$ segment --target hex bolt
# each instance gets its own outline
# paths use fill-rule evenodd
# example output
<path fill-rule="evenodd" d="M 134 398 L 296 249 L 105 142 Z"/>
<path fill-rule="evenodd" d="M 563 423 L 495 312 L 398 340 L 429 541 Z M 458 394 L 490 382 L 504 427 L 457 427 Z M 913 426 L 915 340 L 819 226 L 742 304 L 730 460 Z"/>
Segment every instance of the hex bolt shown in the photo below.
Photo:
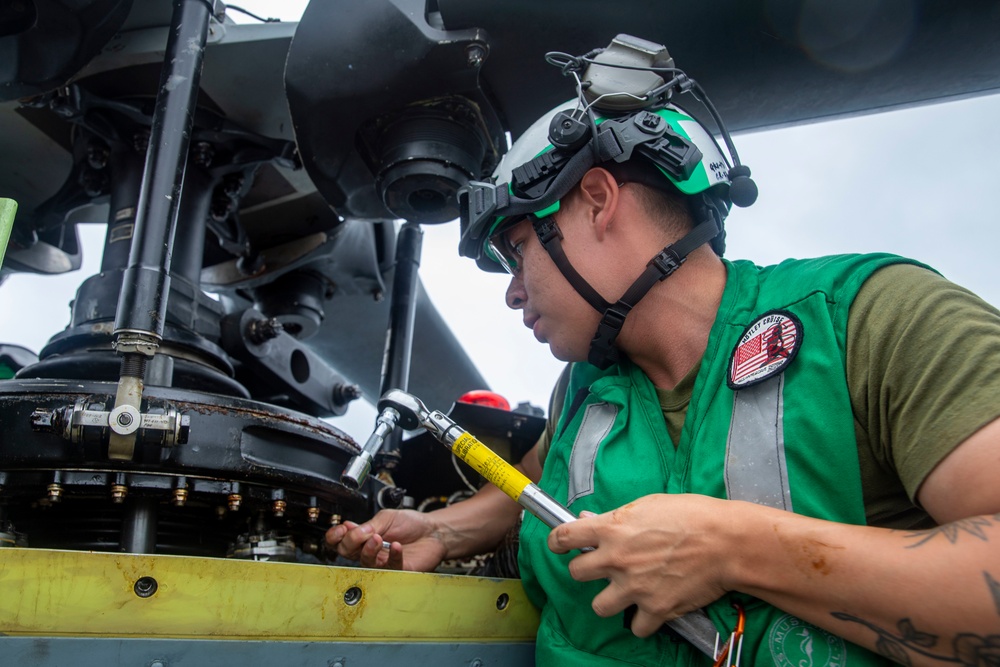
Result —
<path fill-rule="evenodd" d="M 344 603 L 350 606 L 356 606 L 362 597 L 362 590 L 356 586 L 352 586 L 344 593 Z"/>
<path fill-rule="evenodd" d="M 202 141 L 195 143 L 190 152 L 193 162 L 198 165 L 207 168 L 211 166 L 214 156 L 214 149 L 210 143 Z"/>
<path fill-rule="evenodd" d="M 330 525 L 333 526 L 339 525 L 342 521 L 342 516 L 338 514 L 331 514 L 330 519 Z"/>
<path fill-rule="evenodd" d="M 57 470 L 52 474 L 52 482 L 47 487 L 47 493 L 49 501 L 53 503 L 61 502 L 63 491 L 63 485 L 62 487 L 63 476 L 62 472 Z"/>
<path fill-rule="evenodd" d="M 133 588 L 136 595 L 141 598 L 147 598 L 152 596 L 158 588 L 158 582 L 152 577 L 148 576 L 144 576 L 135 581 Z"/>
<path fill-rule="evenodd" d="M 332 402 L 338 406 L 347 404 L 362 397 L 362 392 L 359 386 L 355 384 L 338 383 L 333 386 L 332 393 Z"/>
<path fill-rule="evenodd" d="M 105 146 L 90 144 L 87 148 L 86 153 L 87 161 L 89 166 L 98 170 L 103 169 L 107 166 L 109 157 L 109 149 Z"/>
<path fill-rule="evenodd" d="M 284 329 L 283 324 L 276 318 L 252 320 L 247 326 L 246 331 L 246 338 L 254 344 L 260 345 L 279 336 Z"/>
<path fill-rule="evenodd" d="M 473 43 L 468 45 L 466 49 L 467 62 L 470 67 L 478 68 L 482 65 L 487 55 L 487 50 L 480 44 Z"/>
<path fill-rule="evenodd" d="M 60 502 L 63 490 L 62 486 L 58 483 L 54 483 L 47 486 L 47 492 L 49 501 L 55 503 Z"/>
<path fill-rule="evenodd" d="M 31 424 L 34 431 L 44 431 L 52 429 L 56 420 L 56 414 L 52 411 L 41 409 L 36 409 L 30 417 Z"/>
<path fill-rule="evenodd" d="M 177 507 L 182 507 L 186 504 L 189 494 L 188 485 L 186 477 L 181 476 L 176 479 L 176 486 L 172 493 L 172 504 Z"/>
<path fill-rule="evenodd" d="M 127 486 L 120 484 L 115 484 L 111 486 L 111 498 L 113 503 L 118 504 L 122 504 L 127 495 L 128 491 Z"/>
<path fill-rule="evenodd" d="M 239 511 L 242 500 L 242 496 L 237 493 L 233 493 L 228 496 L 228 506 L 229 510 L 235 512 Z"/>
<path fill-rule="evenodd" d="M 316 523 L 320 516 L 320 509 L 316 506 L 307 508 L 307 515 L 309 523 Z"/>
<path fill-rule="evenodd" d="M 245 184 L 245 180 L 243 176 L 239 174 L 231 174 L 223 181 L 222 186 L 223 192 L 230 197 L 237 197 Z"/>
<path fill-rule="evenodd" d="M 283 517 L 286 509 L 287 505 L 286 501 L 281 499 L 277 499 L 273 501 L 272 509 L 275 517 Z"/>

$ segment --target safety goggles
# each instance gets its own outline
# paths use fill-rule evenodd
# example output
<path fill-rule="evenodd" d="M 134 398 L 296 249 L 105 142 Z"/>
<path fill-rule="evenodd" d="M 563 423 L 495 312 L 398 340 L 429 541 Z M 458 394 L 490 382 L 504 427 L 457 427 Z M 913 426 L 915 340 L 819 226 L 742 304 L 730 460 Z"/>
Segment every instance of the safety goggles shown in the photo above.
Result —
<path fill-rule="evenodd" d="M 506 226 L 503 230 L 488 236 L 485 248 L 487 255 L 511 275 L 516 276 L 520 274 L 521 268 L 520 264 L 522 257 L 520 245 L 516 246 L 511 243 L 507 233 L 521 221 L 516 221 L 514 225 Z"/>

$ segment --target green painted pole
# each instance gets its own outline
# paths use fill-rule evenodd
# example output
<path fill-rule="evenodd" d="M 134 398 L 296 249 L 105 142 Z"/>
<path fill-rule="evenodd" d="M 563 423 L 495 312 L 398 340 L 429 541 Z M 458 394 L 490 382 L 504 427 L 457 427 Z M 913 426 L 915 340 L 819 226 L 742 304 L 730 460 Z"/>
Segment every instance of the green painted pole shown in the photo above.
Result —
<path fill-rule="evenodd" d="M 4 198 L 0 198 L 0 266 L 2 266 L 3 261 L 12 228 L 17 208 L 17 204 L 15 200 Z"/>

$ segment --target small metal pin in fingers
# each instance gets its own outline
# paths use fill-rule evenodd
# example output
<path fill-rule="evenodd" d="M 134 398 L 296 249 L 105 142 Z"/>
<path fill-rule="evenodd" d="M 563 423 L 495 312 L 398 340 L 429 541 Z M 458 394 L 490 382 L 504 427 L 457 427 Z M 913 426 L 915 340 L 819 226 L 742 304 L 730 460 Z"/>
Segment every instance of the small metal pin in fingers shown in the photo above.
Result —
<path fill-rule="evenodd" d="M 743 607 L 735 601 L 732 606 L 737 610 L 737 622 L 728 640 L 720 649 L 719 645 L 720 635 L 716 635 L 714 662 L 713 667 L 739 667 L 740 663 L 746 616 Z"/>

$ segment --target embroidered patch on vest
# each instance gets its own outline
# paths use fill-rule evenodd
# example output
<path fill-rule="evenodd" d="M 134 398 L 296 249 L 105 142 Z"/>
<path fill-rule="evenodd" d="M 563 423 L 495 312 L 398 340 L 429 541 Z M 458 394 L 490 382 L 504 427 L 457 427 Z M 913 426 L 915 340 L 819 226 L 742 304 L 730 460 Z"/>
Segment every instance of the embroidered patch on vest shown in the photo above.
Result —
<path fill-rule="evenodd" d="M 751 386 L 759 383 L 782 372 L 795 357 L 802 343 L 803 329 L 800 320 L 791 313 L 781 310 L 767 312 L 747 328 L 734 349 L 730 360 L 727 381 L 728 386 L 734 390 Z"/>
<path fill-rule="evenodd" d="M 780 667 L 845 667 L 847 659 L 847 650 L 844 640 L 824 630 L 790 615 L 784 615 L 773 624 L 769 633 L 768 642 L 774 664 Z"/>

